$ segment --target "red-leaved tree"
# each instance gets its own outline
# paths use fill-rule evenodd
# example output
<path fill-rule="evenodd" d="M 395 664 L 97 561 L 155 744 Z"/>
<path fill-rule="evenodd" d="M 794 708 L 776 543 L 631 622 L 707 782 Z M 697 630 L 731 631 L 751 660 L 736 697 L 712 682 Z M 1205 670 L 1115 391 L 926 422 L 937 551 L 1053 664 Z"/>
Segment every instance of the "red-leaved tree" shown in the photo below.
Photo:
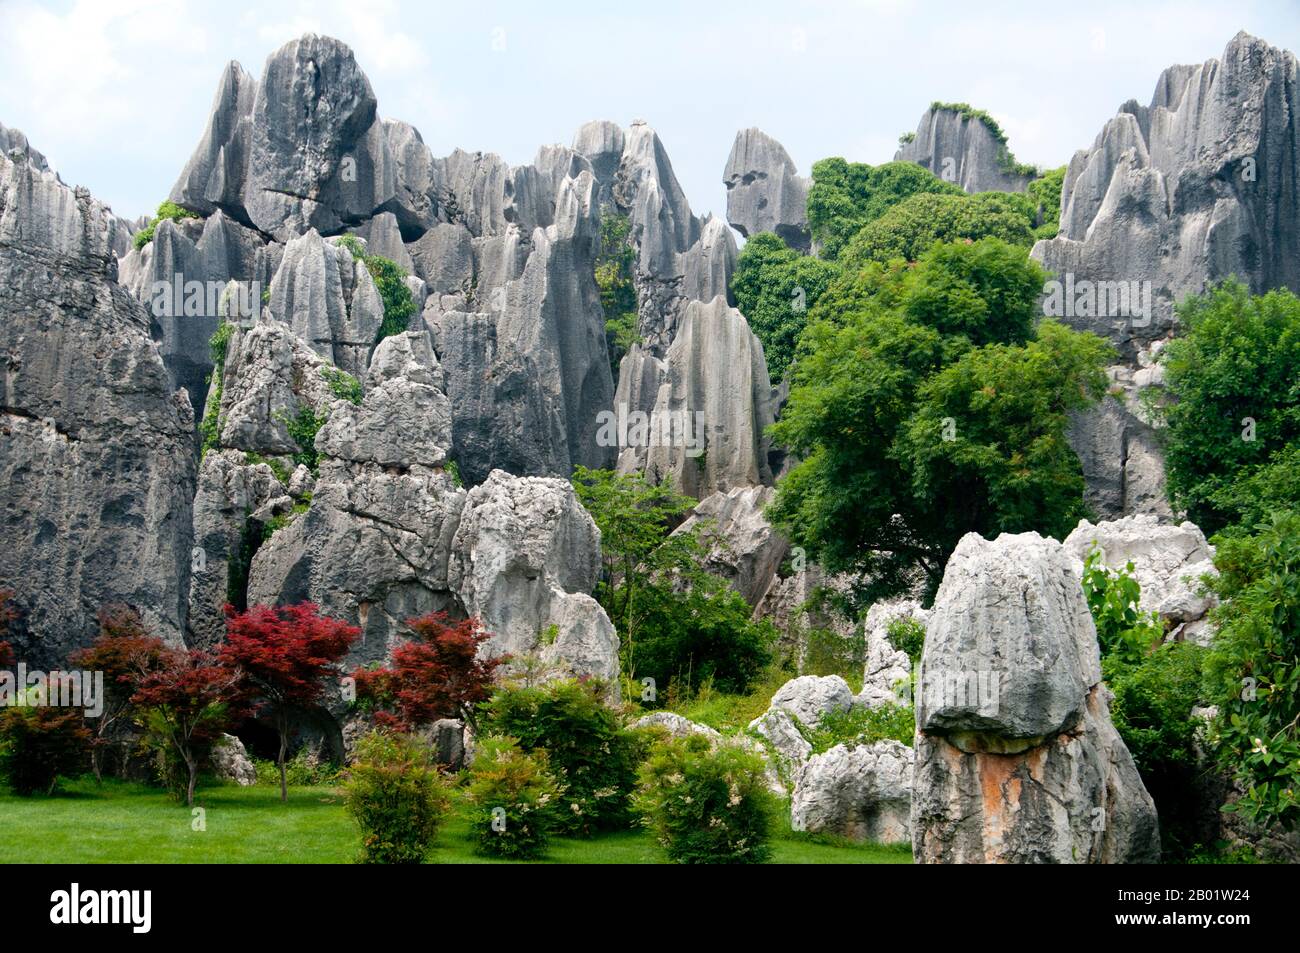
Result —
<path fill-rule="evenodd" d="M 242 614 L 227 604 L 227 636 L 220 652 L 226 665 L 240 668 L 247 678 L 252 692 L 274 720 L 280 740 L 278 760 L 282 801 L 287 800 L 286 759 L 293 713 L 317 702 L 323 694 L 325 677 L 341 675 L 335 663 L 343 657 L 360 633 L 360 628 L 320 614 L 316 605 L 306 602 L 297 605 L 282 607 L 254 606 Z"/>
<path fill-rule="evenodd" d="M 98 614 L 100 633 L 91 646 L 73 651 L 68 658 L 72 665 L 88 671 L 102 672 L 104 677 L 104 694 L 102 710 L 95 727 L 92 748 L 92 767 L 97 780 L 102 780 L 103 749 L 108 747 L 111 729 L 129 713 L 135 684 L 146 675 L 160 668 L 169 649 L 163 640 L 149 633 L 137 611 L 125 605 L 116 604 L 102 607 Z"/>
<path fill-rule="evenodd" d="M 160 657 L 158 668 L 141 676 L 136 682 L 131 704 L 137 706 L 142 724 L 153 738 L 170 749 L 184 764 L 188 772 L 186 803 L 192 807 L 198 773 L 203 753 L 224 729 L 243 713 L 243 674 L 237 669 L 226 665 L 214 654 L 196 649 L 169 649 Z"/>
<path fill-rule="evenodd" d="M 370 701 L 376 709 L 375 722 L 382 726 L 408 731 L 444 718 L 460 718 L 475 727 L 474 707 L 491 696 L 495 669 L 506 661 L 505 657 L 485 659 L 479 657 L 480 645 L 490 637 L 476 617 L 452 623 L 444 611 L 406 620 L 413 638 L 392 651 L 392 666 L 358 670 L 354 673 L 358 697 Z"/>
<path fill-rule="evenodd" d="M 9 624 L 17 615 L 16 611 L 9 605 L 14 593 L 11 589 L 0 588 L 0 666 L 7 666 L 13 663 L 13 655 L 10 644 L 5 639 L 8 633 Z"/>

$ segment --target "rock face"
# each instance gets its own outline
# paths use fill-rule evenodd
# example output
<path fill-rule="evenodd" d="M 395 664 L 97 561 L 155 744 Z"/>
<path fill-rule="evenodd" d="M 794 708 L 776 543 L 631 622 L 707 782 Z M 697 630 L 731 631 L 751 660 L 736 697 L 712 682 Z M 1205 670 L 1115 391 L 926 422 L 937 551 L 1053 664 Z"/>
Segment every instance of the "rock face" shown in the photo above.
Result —
<path fill-rule="evenodd" d="M 696 497 L 772 482 L 766 429 L 775 421 L 775 401 L 761 344 L 740 313 L 719 296 L 706 303 L 691 300 L 685 309 L 680 326 L 663 361 L 636 344 L 623 359 L 615 402 L 619 415 L 644 414 L 648 425 L 639 432 L 631 427 L 619 428 L 619 443 L 624 445 L 617 464 L 620 472 L 643 471 L 652 481 L 670 480 L 679 491 Z"/>
<path fill-rule="evenodd" d="M 1023 192 L 1034 176 L 1017 172 L 1014 167 L 1014 160 L 1007 147 L 979 117 L 965 116 L 959 110 L 931 106 L 922 116 L 913 138 L 902 145 L 894 157 L 895 161 L 908 161 L 918 163 L 943 179 L 958 185 L 969 193 L 985 191 Z"/>
<path fill-rule="evenodd" d="M 1217 575 L 1213 562 L 1214 552 L 1199 527 L 1187 520 L 1179 525 L 1160 524 L 1155 517 L 1138 515 L 1111 522 L 1091 523 L 1083 519 L 1065 541 L 1064 548 L 1082 563 L 1094 543 L 1100 547 L 1104 564 L 1113 570 L 1123 569 L 1130 562 L 1134 565 L 1133 576 L 1141 587 L 1139 609 L 1157 612 L 1171 627 L 1170 638 L 1206 642 L 1211 634 L 1205 616 L 1217 601 L 1212 594 L 1200 592 L 1200 578 L 1206 574 Z"/>
<path fill-rule="evenodd" d="M 915 859 L 932 863 L 1003 862 L 1113 863 L 1154 861 L 1160 853 L 1155 809 L 1128 752 L 1110 720 L 1108 691 L 1102 683 L 1096 633 L 1083 595 L 1076 564 L 1061 544 L 1030 534 L 1002 535 L 992 543 L 968 533 L 951 557 L 928 626 L 916 706 L 917 727 L 911 824 Z"/>
<path fill-rule="evenodd" d="M 14 158 L 9 154 L 15 151 L 21 153 L 21 161 L 25 161 L 39 171 L 44 172 L 50 170 L 46 157 L 31 146 L 27 138 L 20 130 L 4 126 L 0 122 L 0 154 L 8 158 Z"/>
<path fill-rule="evenodd" d="M 823 754 L 810 757 L 797 771 L 791 803 L 791 822 L 794 830 L 838 835 L 846 838 L 884 843 L 907 842 L 910 838 L 909 818 L 912 790 L 912 750 L 898 741 L 887 740 L 854 747 L 839 744 Z"/>
<path fill-rule="evenodd" d="M 756 606 L 768 589 L 789 548 L 788 542 L 774 530 L 763 514 L 763 509 L 774 497 L 774 490 L 768 486 L 737 487 L 726 493 L 715 493 L 705 498 L 674 533 L 685 533 L 699 529 L 708 545 L 705 566 L 711 572 L 729 581 L 751 606 Z"/>
<path fill-rule="evenodd" d="M 1074 154 L 1063 185 L 1061 227 L 1057 238 L 1037 244 L 1032 254 L 1063 281 L 1068 273 L 1078 282 L 1149 282 L 1152 309 L 1148 315 L 1068 312 L 1061 317 L 1073 324 L 1109 336 L 1131 356 L 1142 344 L 1165 336 L 1173 325 L 1173 302 L 1213 281 L 1235 274 L 1258 293 L 1281 285 L 1300 290 L 1300 154 L 1297 144 L 1297 62 L 1294 55 L 1241 32 L 1227 46 L 1221 59 L 1194 66 L 1174 66 L 1162 72 L 1148 107 L 1131 101 L 1100 131 L 1092 147 Z"/>
<path fill-rule="evenodd" d="M 791 774 L 811 756 L 812 746 L 803 736 L 789 712 L 782 708 L 772 707 L 764 714 L 750 723 L 747 729 L 762 737 L 777 754 L 786 770 Z"/>
<path fill-rule="evenodd" d="M 773 232 L 791 247 L 806 253 L 811 249 L 811 239 L 807 218 L 807 200 L 810 181 L 798 175 L 796 166 L 782 144 L 755 127 L 738 131 L 723 174 L 723 180 L 727 190 L 727 220 L 742 236 L 749 237 L 764 232 Z"/>
<path fill-rule="evenodd" d="M 174 392 L 150 335 L 148 314 L 116 280 L 122 224 L 83 189 L 68 188 L 51 172 L 17 154 L 0 154 L 0 501 L 0 585 L 14 589 L 19 617 L 10 636 L 19 658 L 32 666 L 62 666 L 68 650 L 86 644 L 96 633 L 95 613 L 104 603 L 126 603 L 138 609 L 154 633 L 177 644 L 185 625 L 185 579 L 190 559 L 189 514 L 194 491 L 192 414 L 189 403 Z"/>

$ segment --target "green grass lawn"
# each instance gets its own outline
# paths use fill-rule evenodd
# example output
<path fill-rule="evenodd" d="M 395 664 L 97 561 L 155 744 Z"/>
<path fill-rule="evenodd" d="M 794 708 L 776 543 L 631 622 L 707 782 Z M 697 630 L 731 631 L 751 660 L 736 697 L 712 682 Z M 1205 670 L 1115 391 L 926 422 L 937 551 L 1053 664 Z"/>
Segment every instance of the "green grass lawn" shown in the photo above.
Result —
<path fill-rule="evenodd" d="M 350 863 L 358 852 L 359 836 L 336 789 L 327 787 L 291 787 L 287 806 L 279 802 L 277 787 L 259 785 L 247 788 L 209 783 L 201 788 L 195 804 L 204 808 L 206 830 L 193 831 L 191 813 L 158 790 L 131 783 L 107 780 L 102 787 L 87 779 L 67 783 L 52 797 L 23 798 L 0 792 L 0 829 L 5 835 L 5 861 L 17 863 Z M 647 833 L 630 830 L 588 839 L 556 838 L 544 863 L 663 863 L 663 856 Z M 774 843 L 775 862 L 799 864 L 911 863 L 910 851 L 906 847 L 834 843 L 789 833 Z M 455 814 L 440 832 L 429 863 L 491 863 L 500 861 L 473 853 L 467 821 Z"/>

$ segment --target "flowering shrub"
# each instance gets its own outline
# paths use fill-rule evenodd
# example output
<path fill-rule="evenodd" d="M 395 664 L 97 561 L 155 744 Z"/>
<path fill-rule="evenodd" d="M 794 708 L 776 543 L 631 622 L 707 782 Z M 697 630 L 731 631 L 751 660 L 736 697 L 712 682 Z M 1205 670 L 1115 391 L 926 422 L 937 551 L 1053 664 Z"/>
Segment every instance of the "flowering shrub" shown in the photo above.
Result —
<path fill-rule="evenodd" d="M 565 786 L 565 803 L 559 824 L 563 831 L 585 835 L 597 830 L 628 828 L 635 822 L 630 800 L 636 784 L 636 768 L 644 752 L 637 735 L 621 727 L 617 713 L 602 701 L 599 686 L 594 682 L 556 681 L 537 687 L 511 687 L 500 690 L 484 708 L 484 731 L 515 738 L 524 751 L 544 749 L 556 777 Z"/>
<path fill-rule="evenodd" d="M 345 805 L 362 832 L 362 851 L 358 862 L 388 864 L 418 864 L 425 858 L 451 801 L 447 784 L 438 772 L 432 752 L 427 746 L 410 736 L 381 730 L 367 734 L 357 743 L 357 755 L 345 782 Z"/>
<path fill-rule="evenodd" d="M 666 741 L 657 744 L 640 770 L 636 806 L 670 860 L 679 863 L 764 863 L 771 857 L 770 837 L 775 815 L 775 798 L 766 785 L 762 757 L 750 751 L 727 743 L 712 747 L 707 736 L 695 735 Z"/>
<path fill-rule="evenodd" d="M 551 831 L 557 826 L 564 805 L 561 801 L 563 789 L 550 772 L 547 754 L 544 750 L 525 752 L 514 737 L 488 736 L 480 742 L 471 772 L 471 782 L 466 795 L 472 834 L 479 850 L 485 854 L 518 859 L 539 857 L 545 852 Z"/>

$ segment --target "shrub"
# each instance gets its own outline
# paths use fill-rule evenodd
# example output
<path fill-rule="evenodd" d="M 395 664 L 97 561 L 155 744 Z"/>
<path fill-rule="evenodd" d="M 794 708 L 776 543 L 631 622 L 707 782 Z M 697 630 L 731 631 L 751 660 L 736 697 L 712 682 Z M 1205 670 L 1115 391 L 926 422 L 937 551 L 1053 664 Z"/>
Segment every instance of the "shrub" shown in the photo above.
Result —
<path fill-rule="evenodd" d="M 1126 664 L 1138 664 L 1149 651 L 1164 639 L 1163 626 L 1157 613 L 1144 613 L 1139 610 L 1140 586 L 1133 577 L 1134 565 L 1130 561 L 1123 570 L 1111 572 L 1102 561 L 1101 554 L 1095 543 L 1086 555 L 1082 585 L 1094 621 L 1103 658 L 1114 657 Z"/>
<path fill-rule="evenodd" d="M 913 617 L 897 617 L 889 622 L 886 628 L 886 636 L 890 644 L 897 650 L 906 653 L 914 666 L 918 663 L 922 654 L 926 632 L 925 625 Z"/>
<path fill-rule="evenodd" d="M 728 743 L 712 748 L 707 737 L 693 735 L 683 739 L 670 739 L 655 745 L 640 770 L 636 803 L 645 823 L 674 863 L 763 863 L 771 857 L 770 839 L 775 817 L 776 802 L 766 783 L 764 762 L 758 754 Z"/>
<path fill-rule="evenodd" d="M 804 651 L 800 674 L 823 675 L 837 674 L 860 679 L 865 661 L 865 636 L 861 628 L 855 626 L 852 632 L 844 635 L 830 628 L 815 627 L 808 630 L 804 638 Z"/>
<path fill-rule="evenodd" d="M 517 859 L 537 858 L 544 853 L 561 812 L 563 788 L 550 771 L 547 754 L 545 750 L 524 751 L 515 738 L 489 735 L 480 742 L 470 774 L 471 781 L 466 794 L 471 832 L 479 850 L 486 854 Z"/>
<path fill-rule="evenodd" d="M 345 806 L 361 830 L 363 847 L 358 862 L 388 864 L 417 864 L 423 861 L 447 812 L 450 801 L 447 785 L 438 771 L 429 748 L 411 736 L 376 730 L 358 741 L 356 759 L 348 771 L 345 786 Z"/>
<path fill-rule="evenodd" d="M 620 724 L 618 715 L 602 701 L 599 685 L 593 682 L 556 681 L 537 687 L 509 687 L 501 690 L 486 704 L 482 718 L 484 732 L 514 738 L 526 753 L 545 749 L 553 773 L 566 790 L 558 824 L 563 831 L 587 835 L 595 831 L 630 827 L 634 819 L 630 799 L 636 783 L 636 769 L 641 753 L 638 738 Z"/>
<path fill-rule="evenodd" d="M 153 239 L 158 224 L 164 220 L 180 221 L 185 218 L 198 218 L 197 214 L 170 201 L 164 201 L 159 206 L 156 215 L 147 226 L 142 229 L 133 236 L 133 247 L 137 250 L 141 249 Z"/>
<path fill-rule="evenodd" d="M 14 792 L 21 796 L 53 792 L 60 777 L 74 776 L 83 772 L 89 765 L 91 732 L 85 727 L 81 710 L 38 705 L 13 707 L 0 711 L 0 776 L 4 777 Z"/>
<path fill-rule="evenodd" d="M 321 375 L 326 381 L 332 394 L 336 397 L 346 400 L 354 404 L 361 404 L 363 399 L 363 389 L 359 380 L 347 372 L 337 368 L 328 366 L 321 368 Z"/>
<path fill-rule="evenodd" d="M 801 732 L 813 747 L 814 753 L 823 753 L 840 744 L 860 744 L 867 745 L 883 740 L 895 740 L 912 747 L 915 734 L 915 716 L 912 706 L 884 705 L 874 708 L 854 706 L 846 711 L 834 711 L 825 713 L 816 726 L 801 726 Z"/>
<path fill-rule="evenodd" d="M 320 760 L 314 753 L 302 747 L 286 765 L 287 784 L 294 787 L 335 785 L 341 780 L 341 772 L 327 761 Z M 255 759 L 254 764 L 258 784 L 279 786 L 280 782 L 280 768 L 276 760 Z"/>

